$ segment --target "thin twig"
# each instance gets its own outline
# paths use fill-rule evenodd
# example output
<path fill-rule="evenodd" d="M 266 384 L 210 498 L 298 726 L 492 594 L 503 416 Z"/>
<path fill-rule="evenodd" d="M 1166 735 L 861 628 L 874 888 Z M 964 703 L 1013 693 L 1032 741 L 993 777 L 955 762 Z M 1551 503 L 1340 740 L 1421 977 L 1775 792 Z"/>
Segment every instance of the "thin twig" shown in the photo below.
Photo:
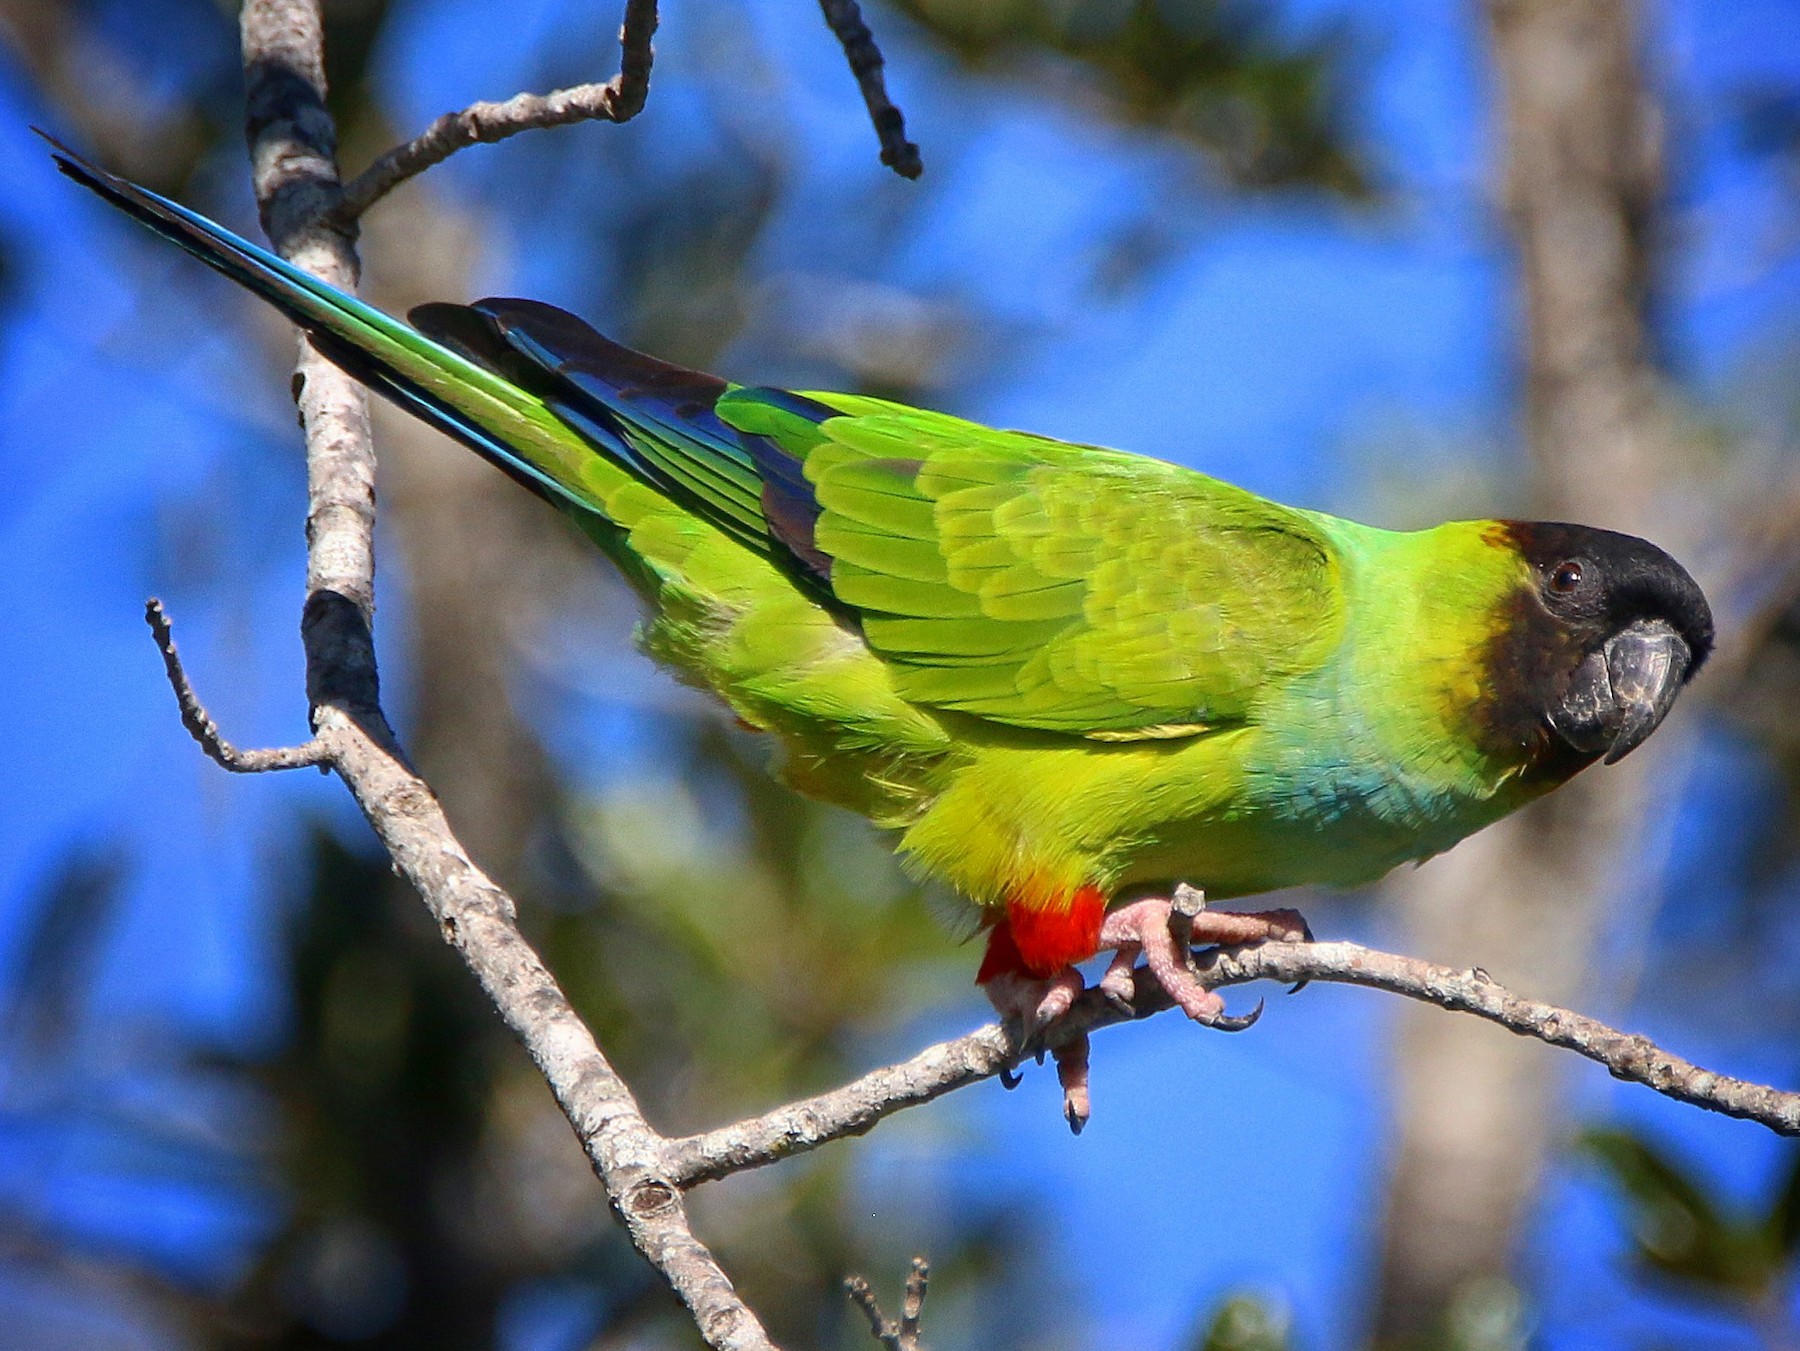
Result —
<path fill-rule="evenodd" d="M 1704 1109 L 1759 1123 L 1782 1135 L 1800 1136 L 1800 1092 L 1786 1091 L 1706 1070 L 1638 1035 L 1625 1033 L 1586 1016 L 1512 994 L 1481 971 L 1453 969 L 1344 942 L 1266 944 L 1248 948 L 1204 951 L 1196 955 L 1197 973 L 1210 989 L 1257 980 L 1336 982 L 1379 989 L 1492 1021 L 1512 1032 L 1570 1049 L 1606 1067 L 1615 1076 Z M 830 1141 L 867 1132 L 887 1116 L 1017 1066 L 1021 1053 L 998 1025 L 991 1024 L 962 1037 L 931 1046 L 906 1061 L 871 1072 L 835 1090 L 709 1132 L 669 1142 L 667 1173 L 680 1186 L 688 1187 L 807 1152 Z M 1129 1015 L 1114 1009 L 1096 988 L 1086 991 L 1055 1030 L 1054 1040 L 1066 1039 L 1170 1008 L 1170 998 L 1139 968 Z"/>
<path fill-rule="evenodd" d="M 920 1335 L 920 1328 L 923 1306 L 928 1290 L 930 1270 L 929 1265 L 923 1257 L 915 1257 L 912 1261 L 904 1290 L 900 1330 L 903 1337 L 910 1337 L 916 1344 Z"/>
<path fill-rule="evenodd" d="M 345 187 L 332 218 L 341 225 L 353 222 L 393 188 L 473 144 L 496 142 L 525 131 L 557 127 L 584 121 L 623 123 L 635 117 L 645 105 L 653 61 L 652 38 L 658 25 L 657 0 L 628 0 L 620 33 L 621 60 L 619 73 L 604 83 L 588 83 L 544 94 L 521 93 L 501 102 L 477 102 L 462 110 L 440 116 L 421 135 L 384 153 Z"/>
<path fill-rule="evenodd" d="M 919 147 L 906 139 L 904 115 L 888 96 L 883 71 L 885 60 L 855 0 L 819 0 L 824 17 L 843 49 L 852 73 L 857 82 L 881 146 L 880 161 L 906 179 L 917 179 L 924 172 Z"/>
<path fill-rule="evenodd" d="M 329 752 L 316 736 L 296 746 L 246 750 L 235 747 L 220 731 L 191 685 L 174 642 L 170 620 L 160 600 L 152 598 L 146 602 L 145 614 L 163 658 L 166 674 L 176 696 L 183 725 L 213 761 L 234 773 L 256 773 L 324 765 Z"/>
<path fill-rule="evenodd" d="M 925 1351 L 921 1338 L 920 1324 L 923 1304 L 928 1290 L 929 1266 L 923 1257 L 914 1257 L 904 1289 L 901 1318 L 897 1321 L 887 1319 L 867 1280 L 860 1276 L 852 1276 L 843 1283 L 850 1299 L 868 1319 L 873 1336 L 889 1351 Z"/>

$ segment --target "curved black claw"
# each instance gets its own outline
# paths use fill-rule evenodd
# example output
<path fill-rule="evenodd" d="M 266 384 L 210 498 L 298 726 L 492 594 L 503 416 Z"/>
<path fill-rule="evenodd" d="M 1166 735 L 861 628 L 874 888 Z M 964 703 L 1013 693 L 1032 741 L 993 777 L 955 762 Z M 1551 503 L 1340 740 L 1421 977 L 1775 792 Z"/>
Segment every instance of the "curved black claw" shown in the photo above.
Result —
<path fill-rule="evenodd" d="M 1302 931 L 1301 941 L 1309 944 L 1315 942 L 1315 936 L 1305 916 L 1300 916 Z M 1286 991 L 1290 995 L 1297 994 L 1311 983 L 1311 977 L 1299 980 Z"/>
<path fill-rule="evenodd" d="M 1023 1075 L 1015 1070 L 1006 1068 L 1002 1068 L 998 1073 L 998 1079 L 1006 1091 L 1012 1091 L 1019 1087 L 1023 1080 Z"/>
<path fill-rule="evenodd" d="M 1039 1066 L 1044 1065 L 1048 1050 L 1046 1036 L 1054 1022 L 1040 1027 L 1031 1028 L 1022 1020 L 1009 1020 L 1002 1024 L 1008 1035 L 1016 1057 L 1013 1073 L 1029 1059 Z"/>
<path fill-rule="evenodd" d="M 1206 1025 L 1216 1030 L 1227 1032 L 1240 1032 L 1248 1029 L 1260 1019 L 1265 1007 L 1265 1001 L 1259 999 L 1258 1003 L 1249 1013 L 1241 1015 L 1222 1014 Z"/>
<path fill-rule="evenodd" d="M 1000 1019 L 1000 1026 L 1009 1045 L 1018 1049 L 1021 1054 L 1028 1045 L 1031 1035 L 1025 1019 L 1019 1014 L 1007 1014 Z"/>

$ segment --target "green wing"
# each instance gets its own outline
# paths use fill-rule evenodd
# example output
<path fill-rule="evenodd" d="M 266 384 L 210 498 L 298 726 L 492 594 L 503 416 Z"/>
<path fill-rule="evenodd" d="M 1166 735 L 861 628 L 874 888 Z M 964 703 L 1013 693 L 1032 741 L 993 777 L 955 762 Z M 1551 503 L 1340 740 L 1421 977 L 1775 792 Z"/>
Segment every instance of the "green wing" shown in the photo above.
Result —
<path fill-rule="evenodd" d="M 843 414 L 819 419 L 775 391 L 737 389 L 722 397 L 716 411 L 726 423 L 769 440 L 800 462 L 813 500 L 810 540 L 792 541 L 828 567 L 830 590 L 859 616 L 865 638 L 890 666 L 899 692 L 912 701 L 1013 725 L 1113 739 L 1183 736 L 1245 720 L 1260 692 L 1321 663 L 1342 629 L 1335 549 L 1308 517 L 1201 474 L 1149 459 L 987 427 L 876 400 L 825 394 L 801 396 L 816 410 Z"/>

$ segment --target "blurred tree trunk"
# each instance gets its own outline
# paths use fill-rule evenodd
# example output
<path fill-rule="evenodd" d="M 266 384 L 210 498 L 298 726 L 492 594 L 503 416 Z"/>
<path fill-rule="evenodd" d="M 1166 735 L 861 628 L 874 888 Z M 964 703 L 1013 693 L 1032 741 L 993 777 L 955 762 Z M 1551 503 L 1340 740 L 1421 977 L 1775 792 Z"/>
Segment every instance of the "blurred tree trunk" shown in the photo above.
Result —
<path fill-rule="evenodd" d="M 1681 554 L 1696 532 L 1678 527 L 1660 494 L 1674 462 L 1675 438 L 1651 355 L 1650 309 L 1656 261 L 1656 222 L 1663 186 L 1661 117 L 1644 69 L 1644 17 L 1633 0 L 1489 0 L 1485 7 L 1504 143 L 1503 190 L 1520 294 L 1524 433 L 1530 452 L 1534 512 L 1647 535 Z M 1374 1340 L 1382 1347 L 1515 1345 L 1517 1299 L 1506 1282 L 1516 1241 L 1557 1131 L 1560 1078 L 1566 1060 L 1475 1021 L 1415 1009 L 1405 1015 L 1398 1050 L 1398 1140 L 1388 1203 Z M 1645 812 L 1652 750 L 1613 770 L 1596 770 L 1411 876 L 1396 889 L 1407 933 L 1402 948 L 1439 961 L 1480 965 L 1514 989 L 1582 1007 L 1613 992 L 1593 968 L 1598 932 L 1634 875 L 1625 851 Z"/>

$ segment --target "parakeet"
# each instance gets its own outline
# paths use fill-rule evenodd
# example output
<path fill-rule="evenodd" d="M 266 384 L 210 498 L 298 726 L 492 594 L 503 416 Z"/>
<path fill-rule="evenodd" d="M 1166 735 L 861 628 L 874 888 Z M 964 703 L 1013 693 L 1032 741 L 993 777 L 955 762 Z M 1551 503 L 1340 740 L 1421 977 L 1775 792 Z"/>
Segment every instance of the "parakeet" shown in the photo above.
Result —
<path fill-rule="evenodd" d="M 1713 647 L 1713 621 L 1700 587 L 1669 555 L 1641 539 L 1573 524 L 1476 519 L 1398 533 L 1279 504 L 1185 467 L 858 396 L 738 385 L 627 350 L 561 309 L 519 298 L 420 306 L 405 324 L 166 199 L 59 152 L 62 171 L 280 309 L 350 374 L 477 452 L 570 516 L 642 593 L 644 650 L 779 743 L 781 779 L 891 829 L 911 870 L 949 883 L 982 912 L 990 937 L 979 977 L 1000 1004 L 1041 1027 L 1083 988 L 1074 964 L 1114 949 L 1113 979 L 1141 952 L 1180 1006 L 1202 1023 L 1241 1026 L 1195 978 L 1167 932 L 1169 887 L 1185 880 L 1217 900 L 1303 884 L 1353 885 L 1441 851 L 1599 760 L 1615 762 L 1649 737 Z M 1297 916 L 1204 912 L 1197 933 L 1227 943 L 1302 932 Z"/>

